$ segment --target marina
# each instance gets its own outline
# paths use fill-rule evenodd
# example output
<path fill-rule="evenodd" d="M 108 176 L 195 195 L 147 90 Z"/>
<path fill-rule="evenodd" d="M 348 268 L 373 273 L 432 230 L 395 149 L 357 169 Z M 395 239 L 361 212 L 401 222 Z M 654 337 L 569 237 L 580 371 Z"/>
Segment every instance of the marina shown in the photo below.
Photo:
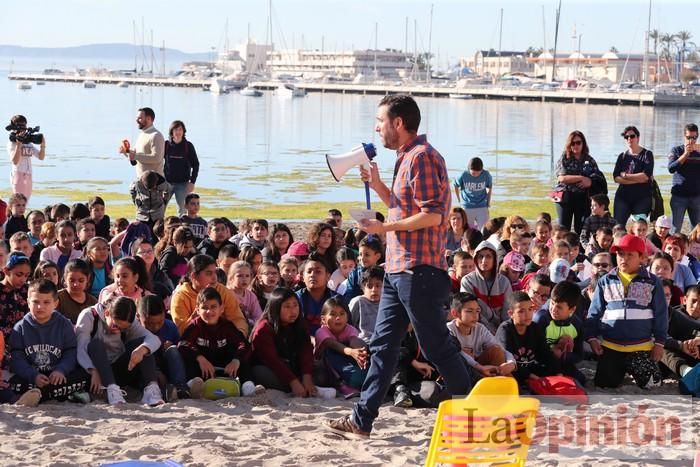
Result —
<path fill-rule="evenodd" d="M 381 82 L 375 83 L 331 82 L 297 81 L 293 83 L 296 97 L 306 93 L 326 93 L 376 95 L 384 95 L 396 93 L 406 93 L 417 96 L 458 99 L 485 99 L 542 102 L 555 102 L 591 104 L 654 106 L 700 107 L 700 96 L 693 93 L 674 93 L 640 89 L 624 89 L 616 91 L 597 88 L 570 89 L 546 88 L 537 89 L 513 86 L 483 85 L 459 86 L 460 82 L 406 82 L 398 81 L 391 83 Z M 8 78 L 22 83 L 41 82 L 58 82 L 102 85 L 184 87 L 211 90 L 213 82 L 211 79 L 116 75 L 86 75 L 62 73 L 9 73 Z M 276 80 L 257 80 L 248 82 L 248 88 L 264 91 L 277 91 L 286 84 Z M 215 90 L 220 94 L 221 83 L 216 80 Z"/>

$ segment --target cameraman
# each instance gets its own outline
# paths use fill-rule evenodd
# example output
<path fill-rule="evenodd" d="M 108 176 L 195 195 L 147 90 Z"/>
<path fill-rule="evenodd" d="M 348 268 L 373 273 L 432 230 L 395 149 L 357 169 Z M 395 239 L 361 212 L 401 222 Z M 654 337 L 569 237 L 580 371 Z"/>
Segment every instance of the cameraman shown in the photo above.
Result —
<path fill-rule="evenodd" d="M 27 119 L 22 115 L 16 115 L 11 118 L 10 125 L 7 127 L 11 132 L 10 138 L 15 140 L 8 143 L 7 149 L 12 163 L 11 182 L 13 193 L 22 193 L 29 201 L 32 191 L 32 163 L 31 158 L 36 156 L 39 160 L 43 160 L 45 156 L 45 147 L 46 143 L 45 138 L 41 138 L 40 149 L 37 149 L 35 145 L 29 142 L 23 144 L 21 141 L 29 141 L 30 132 L 27 131 Z"/>

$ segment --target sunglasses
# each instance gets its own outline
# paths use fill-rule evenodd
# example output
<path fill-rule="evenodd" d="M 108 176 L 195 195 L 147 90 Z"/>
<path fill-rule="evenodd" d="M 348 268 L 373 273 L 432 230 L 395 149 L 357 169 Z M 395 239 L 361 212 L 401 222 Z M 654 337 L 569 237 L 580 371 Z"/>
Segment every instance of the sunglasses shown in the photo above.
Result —
<path fill-rule="evenodd" d="M 627 134 L 622 137 L 626 140 L 634 139 L 636 138 L 636 134 Z"/>
<path fill-rule="evenodd" d="M 608 263 L 592 263 L 592 267 L 593 266 L 597 268 L 602 268 L 606 269 L 610 267 L 610 264 Z"/>
<path fill-rule="evenodd" d="M 689 136 L 687 135 L 684 137 L 688 140 L 696 141 L 698 138 L 698 136 L 697 135 L 693 136 Z"/>
<path fill-rule="evenodd" d="M 572 146 L 576 146 L 581 145 L 583 144 L 582 140 L 574 140 L 576 141 L 572 141 Z"/>
<path fill-rule="evenodd" d="M 509 226 L 513 229 L 523 229 L 527 226 L 524 224 L 511 224 L 511 226 Z"/>

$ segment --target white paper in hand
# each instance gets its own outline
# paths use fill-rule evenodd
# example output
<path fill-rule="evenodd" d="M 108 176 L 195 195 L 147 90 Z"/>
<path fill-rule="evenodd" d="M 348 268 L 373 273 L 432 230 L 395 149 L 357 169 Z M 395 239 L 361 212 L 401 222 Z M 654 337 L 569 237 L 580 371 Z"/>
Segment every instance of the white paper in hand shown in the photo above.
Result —
<path fill-rule="evenodd" d="M 350 208 L 349 213 L 352 218 L 358 222 L 365 220 L 369 220 L 376 219 L 376 210 L 356 208 Z"/>

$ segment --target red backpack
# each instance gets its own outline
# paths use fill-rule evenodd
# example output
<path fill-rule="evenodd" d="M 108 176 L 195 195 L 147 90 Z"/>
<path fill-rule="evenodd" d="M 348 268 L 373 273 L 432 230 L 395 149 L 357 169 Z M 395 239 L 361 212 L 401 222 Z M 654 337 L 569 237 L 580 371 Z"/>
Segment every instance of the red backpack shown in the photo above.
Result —
<path fill-rule="evenodd" d="M 533 394 L 545 396 L 552 396 L 565 404 L 579 405 L 588 403 L 588 397 L 585 391 L 572 377 L 564 376 L 547 376 L 536 379 L 528 379 L 528 385 Z"/>

